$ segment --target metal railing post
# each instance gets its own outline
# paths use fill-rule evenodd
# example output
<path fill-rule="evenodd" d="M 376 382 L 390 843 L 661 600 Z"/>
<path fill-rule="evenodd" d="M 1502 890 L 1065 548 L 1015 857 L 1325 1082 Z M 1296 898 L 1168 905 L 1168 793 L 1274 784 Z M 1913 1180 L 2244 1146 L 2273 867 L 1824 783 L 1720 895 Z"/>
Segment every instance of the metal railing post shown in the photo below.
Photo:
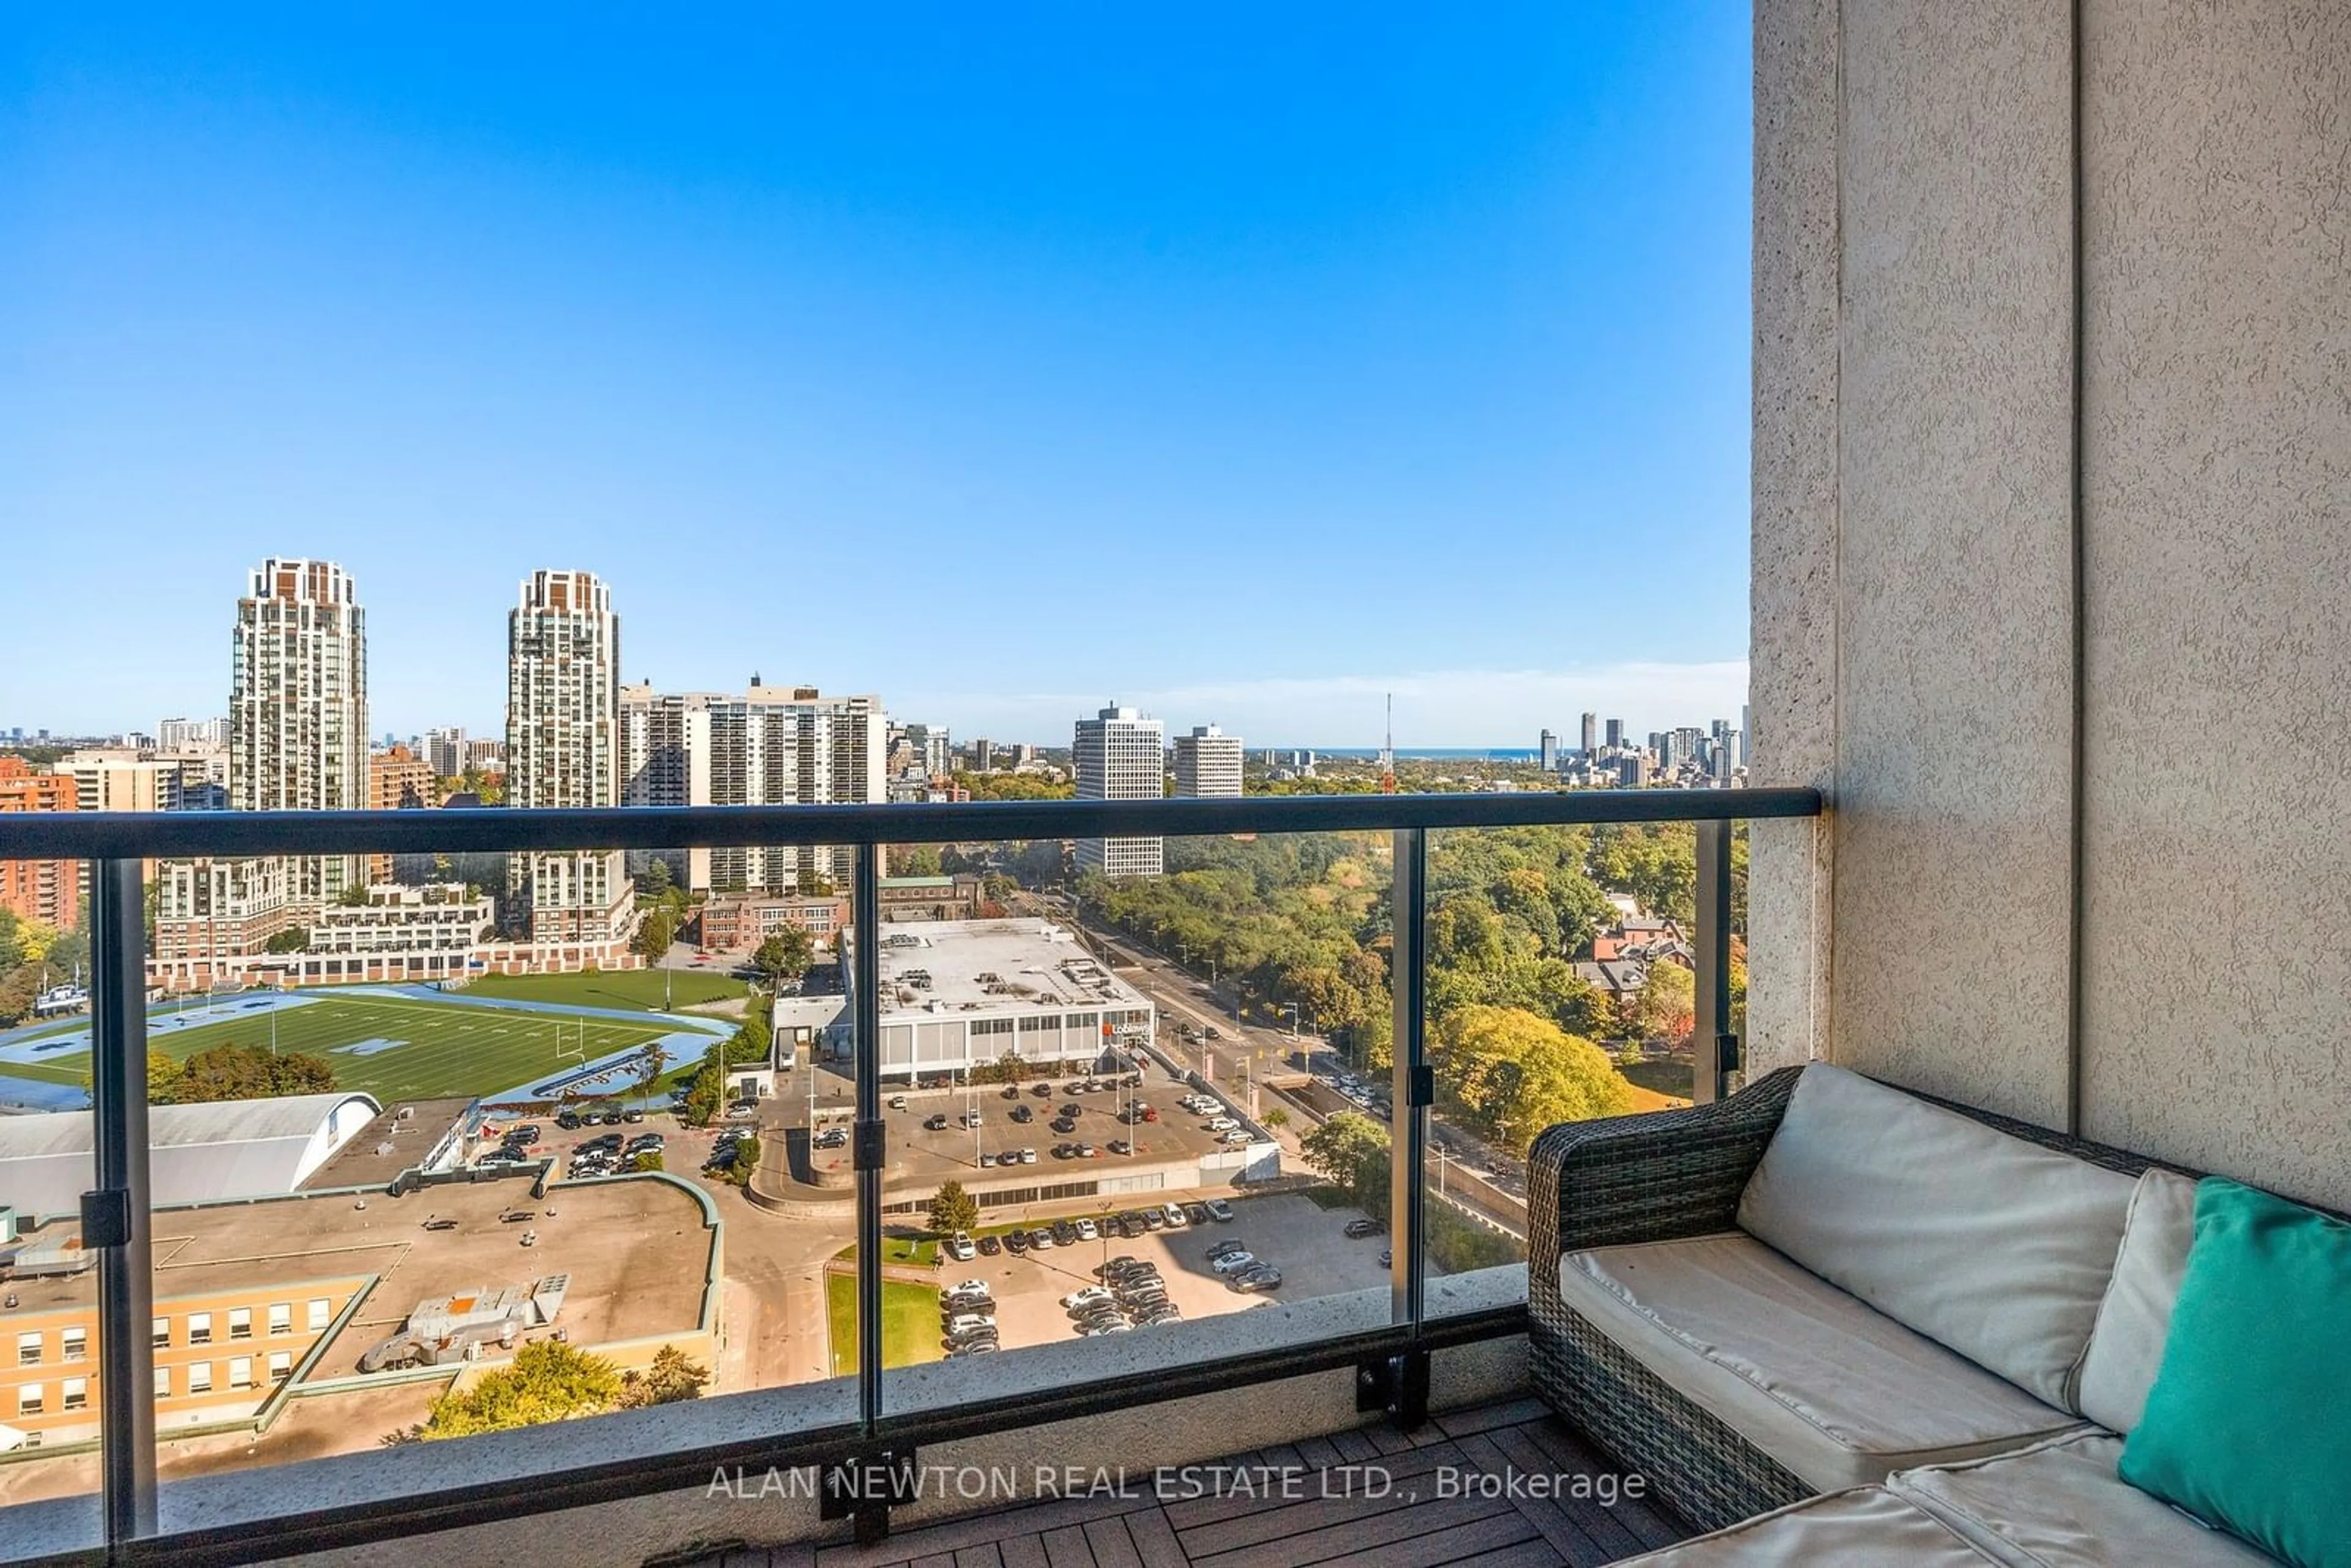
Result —
<path fill-rule="evenodd" d="M 1728 1095 L 1729 1076 L 1740 1065 L 1739 1040 L 1730 1031 L 1730 934 L 1732 823 L 1725 820 L 1696 822 L 1696 969 L 1692 1095 L 1694 1103 L 1708 1103 Z"/>
<path fill-rule="evenodd" d="M 91 864 L 94 953 L 92 1087 L 96 1186 L 82 1198 L 82 1244 L 99 1250 L 99 1364 L 104 1526 L 110 1550 L 157 1531 L 157 1495 L 152 1341 L 152 1297 L 146 1057 L 143 888 L 139 860 L 103 860 Z"/>
<path fill-rule="evenodd" d="M 1393 998 L 1390 1230 L 1394 1238 L 1391 1265 L 1393 1322 L 1419 1330 L 1423 1319 L 1424 1239 L 1424 1167 L 1426 1156 L 1426 1107 L 1433 1099 L 1433 1082 L 1426 1054 L 1426 830 L 1399 829 L 1393 838 L 1392 995 Z"/>
<path fill-rule="evenodd" d="M 882 1203 L 886 1147 L 880 1096 L 878 846 L 865 842 L 855 847 L 852 894 L 853 962 L 852 1061 L 855 1090 L 854 1165 L 856 1176 L 858 1372 L 861 1420 L 869 1435 L 876 1428 L 882 1413 L 883 1341 Z"/>

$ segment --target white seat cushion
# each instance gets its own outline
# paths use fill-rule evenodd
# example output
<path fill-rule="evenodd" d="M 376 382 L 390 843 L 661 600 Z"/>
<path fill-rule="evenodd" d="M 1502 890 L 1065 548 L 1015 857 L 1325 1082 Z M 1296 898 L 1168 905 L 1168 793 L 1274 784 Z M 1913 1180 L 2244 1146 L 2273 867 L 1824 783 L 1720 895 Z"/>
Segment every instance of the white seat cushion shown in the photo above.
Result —
<path fill-rule="evenodd" d="M 1741 1197 L 1739 1227 L 1878 1310 L 2055 1406 L 2078 1412 L 2076 1379 L 2098 1307 L 2112 1274 L 2135 1182 L 1826 1063 L 1805 1068 L 1780 1125 Z"/>
<path fill-rule="evenodd" d="M 2084 1415 L 2114 1432 L 2127 1435 L 2137 1424 L 2158 1372 L 2193 1238 L 2198 1182 L 2157 1167 L 2143 1174 L 2133 1197 L 2115 1271 L 2100 1307 L 2082 1367 L 2079 1405 Z"/>
<path fill-rule="evenodd" d="M 1740 1522 L 1726 1529 L 1615 1564 L 1615 1568 L 1980 1568 L 1992 1562 L 1944 1524 L 1880 1488 L 1870 1487 L 1813 1499 Z"/>
<path fill-rule="evenodd" d="M 1994 1458 L 1911 1471 L 1891 1478 L 1888 1488 L 1943 1521 L 2000 1562 L 2021 1568 L 2231 1568 L 2274 1563 L 2266 1552 L 2209 1528 L 2119 1479 L 2116 1471 L 2123 1440 L 2107 1432 L 2087 1430 Z"/>
<path fill-rule="evenodd" d="M 2079 1422 L 1870 1308 L 1748 1236 L 1729 1233 L 1690 1239 L 1609 1248 L 1563 1256 L 1559 1284 L 1564 1302 L 1599 1327 L 1644 1366 L 1720 1419 L 1804 1481 L 1824 1491 L 1879 1482 L 1894 1470 L 2018 1448 Z"/>

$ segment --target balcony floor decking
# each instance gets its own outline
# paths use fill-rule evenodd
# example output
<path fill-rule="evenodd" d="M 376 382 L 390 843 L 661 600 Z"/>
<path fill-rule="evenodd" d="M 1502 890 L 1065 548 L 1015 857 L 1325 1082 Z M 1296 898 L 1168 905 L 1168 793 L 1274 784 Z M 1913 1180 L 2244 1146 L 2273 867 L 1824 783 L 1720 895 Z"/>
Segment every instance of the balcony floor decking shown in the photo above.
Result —
<path fill-rule="evenodd" d="M 1658 1499 L 1619 1497 L 1613 1507 L 1576 1496 L 1483 1495 L 1481 1489 L 1441 1488 L 1439 1476 L 1542 1478 L 1546 1485 L 1616 1474 L 1613 1466 L 1534 1398 L 1441 1414 L 1409 1436 L 1383 1426 L 1353 1428 L 1222 1461 L 1234 1470 L 1296 1477 L 1298 1485 L 1213 1489 L 1222 1495 L 1157 1495 L 1146 1471 L 1121 1493 L 1015 1504 L 907 1528 L 872 1546 L 807 1542 L 772 1549 L 737 1549 L 695 1560 L 687 1568 L 1300 1568 L 1343 1561 L 1352 1568 L 1593 1568 L 1685 1539 L 1695 1532 Z M 1385 1475 L 1392 1490 L 1375 1497 L 1351 1465 Z"/>

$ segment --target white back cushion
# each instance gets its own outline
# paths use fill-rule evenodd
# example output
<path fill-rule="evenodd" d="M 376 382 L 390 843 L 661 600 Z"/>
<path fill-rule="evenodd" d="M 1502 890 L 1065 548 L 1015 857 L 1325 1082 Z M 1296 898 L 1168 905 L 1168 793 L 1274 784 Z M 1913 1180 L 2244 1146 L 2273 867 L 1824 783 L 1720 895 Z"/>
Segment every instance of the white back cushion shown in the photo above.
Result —
<path fill-rule="evenodd" d="M 2176 1173 L 2152 1167 L 2140 1177 L 2132 1199 L 2115 1272 L 2100 1308 L 2081 1370 L 2080 1412 L 2116 1434 L 2128 1434 L 2137 1425 L 2156 1376 L 2193 1239 L 2197 1182 Z"/>
<path fill-rule="evenodd" d="M 2078 1411 L 2076 1377 L 2114 1265 L 2135 1180 L 2004 1134 L 1834 1066 L 1815 1062 L 1802 1073 L 1782 1124 L 1742 1196 L 1738 1220 L 1743 1229 L 1886 1314 L 2061 1408 Z"/>

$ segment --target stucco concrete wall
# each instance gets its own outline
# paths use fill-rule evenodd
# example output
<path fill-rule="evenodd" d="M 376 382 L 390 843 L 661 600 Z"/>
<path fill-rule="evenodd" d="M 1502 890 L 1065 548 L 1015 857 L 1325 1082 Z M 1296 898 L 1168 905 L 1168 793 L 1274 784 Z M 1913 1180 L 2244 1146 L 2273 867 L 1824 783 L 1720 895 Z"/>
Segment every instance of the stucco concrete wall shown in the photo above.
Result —
<path fill-rule="evenodd" d="M 1825 782 L 1833 808 L 1810 846 L 1793 831 L 1755 842 L 1750 1022 L 1759 1066 L 1797 1058 L 1799 1040 L 1857 1069 L 2044 1122 L 2064 1115 L 2070 914 L 2071 267 L 2069 21 L 2037 0 L 1886 0 L 1839 12 L 1814 0 L 1766 0 L 1757 8 L 1758 142 L 1755 679 L 1758 764 L 1766 779 Z M 1821 139 L 1836 150 L 1823 190 Z"/>
<path fill-rule="evenodd" d="M 1759 785 L 1834 787 L 1837 682 L 1837 543 L 1838 72 L 1835 0 L 1787 0 L 1758 7 L 1755 37 L 1753 364 L 1750 779 Z M 1825 1051 L 1834 834 L 1812 820 L 1750 823 L 1748 1051 L 1750 1077 Z"/>
<path fill-rule="evenodd" d="M 2335 0 L 2274 0 L 2223 5 L 2179 0 L 2090 0 L 2085 14 L 2086 724 L 2083 1028 L 2085 1130 L 2091 1135 L 2351 1207 L 2343 1128 L 2351 1124 L 2351 886 L 2342 845 L 2351 821 L 2351 6 Z"/>
<path fill-rule="evenodd" d="M 1868 1071 L 2109 1140 L 2336 1205 L 2351 1205 L 2338 1129 L 2351 1117 L 2351 887 L 2331 852 L 2351 804 L 2351 7 L 2324 0 L 2083 0 L 2082 383 L 2074 397 L 2074 103 L 2069 8 L 2005 0 L 1894 0 L 1860 6 L 1759 0 L 1757 14 L 1755 761 L 1765 780 L 1821 782 L 1832 804 L 1817 844 L 1758 835 L 1750 894 L 1758 1061 L 1820 1052 Z M 1824 132 L 1836 149 L 1834 198 L 1817 188 Z M 1829 310 L 1818 303 L 1823 248 L 1839 275 Z M 2077 522 L 2070 472 L 2079 409 L 2082 500 Z M 1836 410 L 1829 434 L 1811 399 L 1825 382 Z M 2073 656 L 2083 639 L 2077 771 Z M 2068 1011 L 2079 1001 L 2079 1104 Z M 2078 889 L 2071 801 L 2083 800 Z"/>

